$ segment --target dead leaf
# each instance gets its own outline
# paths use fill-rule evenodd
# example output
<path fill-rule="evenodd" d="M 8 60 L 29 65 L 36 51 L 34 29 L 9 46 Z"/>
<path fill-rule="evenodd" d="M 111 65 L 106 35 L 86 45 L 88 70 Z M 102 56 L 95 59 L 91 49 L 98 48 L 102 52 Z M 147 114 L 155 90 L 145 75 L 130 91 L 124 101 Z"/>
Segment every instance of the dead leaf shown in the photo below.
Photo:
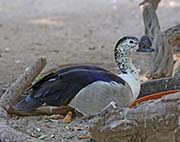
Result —
<path fill-rule="evenodd" d="M 65 123 L 70 123 L 72 120 L 72 113 L 73 112 L 69 111 L 63 120 Z"/>

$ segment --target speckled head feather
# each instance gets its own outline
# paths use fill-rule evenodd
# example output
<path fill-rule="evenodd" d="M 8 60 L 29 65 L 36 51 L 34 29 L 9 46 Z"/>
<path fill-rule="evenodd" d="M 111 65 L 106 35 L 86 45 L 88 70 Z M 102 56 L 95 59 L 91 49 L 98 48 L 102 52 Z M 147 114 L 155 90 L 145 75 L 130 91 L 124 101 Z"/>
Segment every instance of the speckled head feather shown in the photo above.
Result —
<path fill-rule="evenodd" d="M 137 44 L 139 44 L 139 42 L 138 38 L 134 37 L 131 37 L 128 36 L 121 38 L 117 43 L 114 50 L 114 54 L 115 60 L 119 67 L 121 71 L 121 72 L 126 73 L 128 69 L 131 70 L 133 70 L 128 68 L 130 68 L 129 65 L 130 67 L 129 62 L 130 64 L 129 57 L 129 53 L 133 53 L 131 52 L 136 51 Z"/>
<path fill-rule="evenodd" d="M 133 37 L 129 36 L 124 36 L 126 37 L 121 38 L 117 43 L 115 46 L 115 50 L 118 46 L 119 48 L 119 45 L 128 39 L 131 39 L 139 41 L 139 39 L 135 37 L 131 36 Z"/>

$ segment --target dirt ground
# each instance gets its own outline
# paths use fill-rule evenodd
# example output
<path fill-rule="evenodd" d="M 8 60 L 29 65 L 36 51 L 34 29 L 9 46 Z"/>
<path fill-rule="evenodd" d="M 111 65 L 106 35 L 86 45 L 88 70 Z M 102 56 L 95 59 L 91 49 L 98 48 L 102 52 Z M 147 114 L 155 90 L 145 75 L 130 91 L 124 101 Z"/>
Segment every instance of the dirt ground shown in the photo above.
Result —
<path fill-rule="evenodd" d="M 127 35 L 131 35 L 139 37 L 143 34 L 144 30 L 141 12 L 138 5 L 142 1 L 140 0 L 67 0 L 4 0 L 0 0 L 0 84 L 11 84 L 24 70 L 24 69 L 39 57 L 43 56 L 47 58 L 48 62 L 44 72 L 57 67 L 63 64 L 76 63 L 92 63 L 98 66 L 101 66 L 113 71 L 117 70 L 113 57 L 113 48 L 117 40 L 121 37 Z M 11 126 L 26 133 L 45 140 L 53 142 L 62 142 L 79 141 L 76 135 L 87 135 L 87 126 L 79 119 L 78 119 L 70 124 L 65 124 L 61 121 L 55 121 L 43 119 L 40 115 L 37 117 L 14 118 L 8 122 Z M 162 0 L 157 11 L 162 30 L 164 30 L 176 24 L 180 23 L 180 0 Z M 134 61 L 137 67 L 141 69 L 141 73 L 145 73 L 151 60 L 150 55 L 135 54 L 134 57 Z M 76 125 L 82 127 L 82 131 L 75 130 Z"/>
<path fill-rule="evenodd" d="M 13 2 L 10 0 L 0 0 L 0 84 L 10 84 L 18 75 L 22 73 L 25 68 L 40 56 L 45 56 L 48 61 L 46 71 L 50 69 L 58 67 L 59 65 L 71 63 L 93 63 L 96 65 L 105 67 L 111 70 L 117 69 L 113 58 L 113 48 L 117 40 L 121 37 L 127 35 L 133 35 L 139 37 L 143 34 L 144 30 L 143 25 L 142 16 L 138 5 L 141 0 L 100 0 L 96 1 L 88 0 L 60 0 L 14 0 Z M 159 17 L 162 29 L 165 29 L 180 22 L 180 0 L 163 0 L 157 12 Z M 144 69 L 144 60 L 138 60 L 144 58 L 140 55 L 135 57 L 135 60 L 137 65 Z"/>

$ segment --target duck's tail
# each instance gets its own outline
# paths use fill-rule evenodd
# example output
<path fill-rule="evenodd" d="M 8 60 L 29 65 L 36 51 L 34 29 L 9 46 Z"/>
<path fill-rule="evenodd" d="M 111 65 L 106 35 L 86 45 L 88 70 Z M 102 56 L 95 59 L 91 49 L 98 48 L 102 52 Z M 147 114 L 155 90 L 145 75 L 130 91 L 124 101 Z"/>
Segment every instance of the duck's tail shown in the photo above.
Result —
<path fill-rule="evenodd" d="M 44 103 L 40 101 L 32 96 L 32 91 L 29 95 L 22 99 L 16 104 L 14 109 L 18 111 L 28 111 L 26 112 L 32 111 L 39 107 Z"/>

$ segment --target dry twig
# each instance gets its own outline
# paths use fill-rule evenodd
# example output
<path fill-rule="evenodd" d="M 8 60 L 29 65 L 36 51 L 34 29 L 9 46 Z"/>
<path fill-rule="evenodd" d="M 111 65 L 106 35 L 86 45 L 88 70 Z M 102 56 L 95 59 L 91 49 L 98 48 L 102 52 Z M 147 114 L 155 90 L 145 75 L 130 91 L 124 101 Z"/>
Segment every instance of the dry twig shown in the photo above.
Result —
<path fill-rule="evenodd" d="M 27 68 L 26 69 L 23 75 L 20 76 L 8 89 L 1 97 L 0 101 L 0 105 L 2 109 L 1 108 L 0 115 L 2 117 L 7 117 L 7 113 L 4 113 L 10 109 L 10 108 L 22 94 L 26 88 L 27 88 L 31 85 L 32 81 L 36 78 L 44 67 L 46 63 L 46 59 L 44 58 L 39 58 L 36 63 L 31 66 Z M 5 111 L 2 110 L 4 109 Z"/>
<path fill-rule="evenodd" d="M 21 111 L 17 111 L 13 109 L 10 109 L 9 112 L 16 115 L 22 116 L 26 116 L 41 115 L 49 115 L 58 114 L 63 115 L 65 116 L 69 111 L 74 112 L 74 109 L 72 107 L 66 106 L 44 106 L 40 107 L 35 110 L 31 112 Z"/>
<path fill-rule="evenodd" d="M 26 69 L 23 75 L 18 78 L 8 89 L 1 97 L 0 100 L 0 120 L 1 118 L 0 127 L 0 140 L 4 142 L 14 141 L 39 142 L 44 142 L 42 141 L 37 139 L 29 136 L 26 134 L 18 131 L 12 128 L 6 123 L 8 118 L 8 111 L 17 99 L 24 91 L 27 87 L 31 85 L 32 82 L 35 78 L 40 72 L 44 67 L 46 63 L 46 59 L 42 58 L 39 58 L 36 63 Z"/>

